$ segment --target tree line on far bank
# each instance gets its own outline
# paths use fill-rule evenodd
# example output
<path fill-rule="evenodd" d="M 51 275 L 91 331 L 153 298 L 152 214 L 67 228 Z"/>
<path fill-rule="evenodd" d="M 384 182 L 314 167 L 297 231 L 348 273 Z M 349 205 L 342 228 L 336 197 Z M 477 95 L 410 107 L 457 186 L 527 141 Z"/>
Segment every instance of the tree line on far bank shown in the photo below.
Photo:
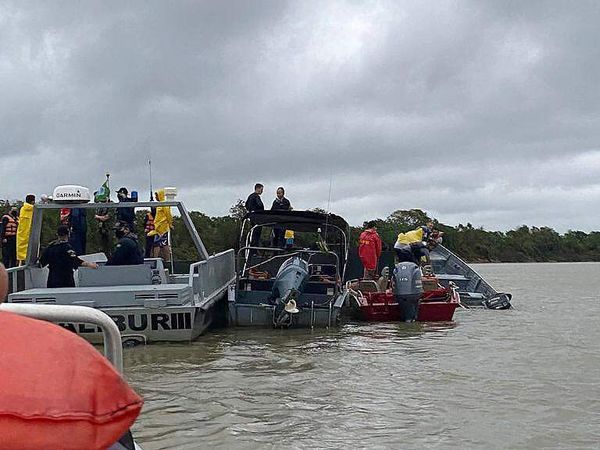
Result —
<path fill-rule="evenodd" d="M 482 227 L 475 228 L 469 223 L 453 227 L 439 222 L 420 209 L 397 210 L 384 219 L 374 219 L 385 248 L 392 249 L 397 237 L 398 233 L 408 231 L 433 220 L 436 228 L 444 232 L 444 245 L 469 262 L 547 262 L 600 261 L 600 232 L 569 231 L 561 234 L 549 227 L 531 227 L 524 225 L 506 232 L 484 230 Z M 226 216 L 211 217 L 199 211 L 191 211 L 190 216 L 207 249 L 211 254 L 232 248 L 238 248 L 241 219 L 246 212 L 243 206 L 243 201 L 239 200 Z M 172 233 L 173 255 L 176 261 L 193 261 L 199 259 L 183 222 L 179 217 L 175 217 Z M 59 222 L 59 212 L 46 210 L 43 221 L 42 242 L 47 243 L 53 239 Z M 87 252 L 92 253 L 101 249 L 93 210 L 88 210 L 88 231 Z M 356 246 L 362 227 L 350 227 L 350 246 Z M 142 242 L 144 211 L 137 211 L 137 228 Z M 0 214 L 5 215 L 12 205 L 5 201 L 0 201 Z"/>

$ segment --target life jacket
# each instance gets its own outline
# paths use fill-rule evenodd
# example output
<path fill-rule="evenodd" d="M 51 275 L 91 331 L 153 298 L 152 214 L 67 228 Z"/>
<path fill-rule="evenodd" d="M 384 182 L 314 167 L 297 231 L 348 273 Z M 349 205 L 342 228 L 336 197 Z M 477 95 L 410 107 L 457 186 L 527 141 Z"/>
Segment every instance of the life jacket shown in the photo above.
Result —
<path fill-rule="evenodd" d="M 3 219 L 6 218 L 8 219 L 8 223 L 6 225 L 4 232 L 5 237 L 14 237 L 17 235 L 18 223 L 12 216 L 7 214 L 3 216 Z"/>
<path fill-rule="evenodd" d="M 154 230 L 155 228 L 153 215 L 151 213 L 147 213 L 144 231 L 144 232 L 147 236 L 149 232 Z"/>

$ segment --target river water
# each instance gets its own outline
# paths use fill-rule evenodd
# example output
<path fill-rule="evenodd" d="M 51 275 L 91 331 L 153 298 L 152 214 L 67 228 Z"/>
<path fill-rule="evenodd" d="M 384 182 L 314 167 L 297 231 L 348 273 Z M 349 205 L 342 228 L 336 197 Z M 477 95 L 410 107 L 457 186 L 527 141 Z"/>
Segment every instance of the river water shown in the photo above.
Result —
<path fill-rule="evenodd" d="M 600 263 L 571 264 L 490 264 L 474 266 L 498 290 L 512 292 L 514 309 L 507 311 L 457 310 L 454 324 L 349 324 L 330 331 L 225 329 L 202 337 L 190 345 L 155 345 L 125 350 L 125 368 L 128 379 L 145 400 L 145 406 L 133 432 L 145 450 L 159 449 L 348 448 L 561 448 L 600 448 Z"/>

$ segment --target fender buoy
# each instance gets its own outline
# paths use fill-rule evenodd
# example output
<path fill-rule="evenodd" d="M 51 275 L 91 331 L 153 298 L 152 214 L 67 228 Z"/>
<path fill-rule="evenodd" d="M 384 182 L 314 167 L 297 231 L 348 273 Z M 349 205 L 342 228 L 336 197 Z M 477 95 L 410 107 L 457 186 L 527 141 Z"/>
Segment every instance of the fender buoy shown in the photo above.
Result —
<path fill-rule="evenodd" d="M 141 410 L 143 401 L 127 384 L 116 370 L 94 347 L 78 336 L 56 325 L 6 312 L 0 312 L 0 347 L 2 351 L 0 358 L 0 430 L 1 448 L 22 450 L 47 449 L 79 450 L 84 449 L 106 449 L 116 442 L 131 426 Z"/>

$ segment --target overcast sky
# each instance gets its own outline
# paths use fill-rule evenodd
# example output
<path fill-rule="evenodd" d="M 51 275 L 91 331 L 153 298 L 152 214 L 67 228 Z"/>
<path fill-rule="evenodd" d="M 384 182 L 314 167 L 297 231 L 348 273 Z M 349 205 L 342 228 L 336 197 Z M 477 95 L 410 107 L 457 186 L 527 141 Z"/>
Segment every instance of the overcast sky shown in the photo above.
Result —
<path fill-rule="evenodd" d="M 226 214 L 236 199 L 247 197 L 256 181 L 265 184 L 264 203 L 271 204 L 276 186 L 283 185 L 295 209 L 328 207 L 331 182 L 330 209 L 356 225 L 373 218 L 384 218 L 396 209 L 422 208 L 445 224 L 467 223 L 503 231 L 523 224 L 589 231 L 600 227 L 600 2 L 478 1 L 213 1 L 116 1 L 0 2 L 0 197 L 21 198 L 27 193 L 50 193 L 55 185 L 72 183 L 97 188 L 109 170 L 113 189 L 124 185 L 148 197 L 148 156 L 152 154 L 154 186 L 177 186 L 186 206 L 214 215 Z"/>

